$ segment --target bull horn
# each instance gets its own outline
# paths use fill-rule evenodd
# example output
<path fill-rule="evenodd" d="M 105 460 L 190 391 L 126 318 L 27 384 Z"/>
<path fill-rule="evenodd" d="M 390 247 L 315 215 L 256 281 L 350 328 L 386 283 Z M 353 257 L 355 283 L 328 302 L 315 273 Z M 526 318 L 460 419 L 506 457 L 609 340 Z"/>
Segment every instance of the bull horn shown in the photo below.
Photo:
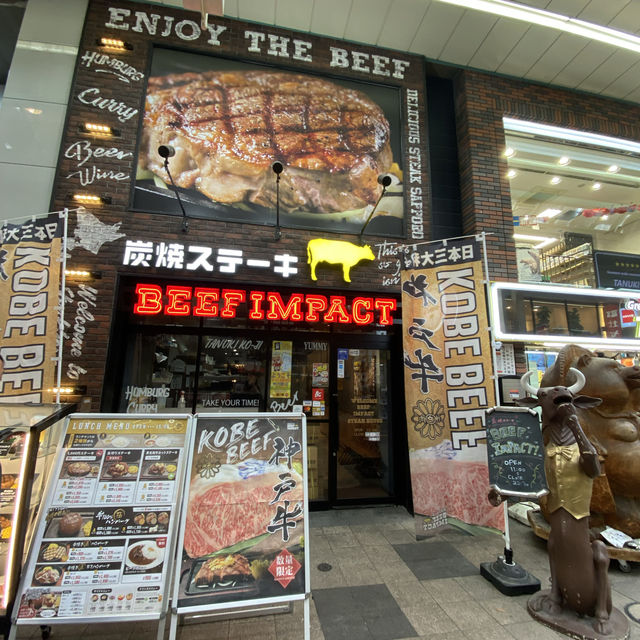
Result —
<path fill-rule="evenodd" d="M 537 389 L 531 386 L 529 382 L 529 377 L 535 372 L 529 371 L 522 375 L 520 380 L 521 388 L 526 392 L 534 396 L 537 396 Z"/>
<path fill-rule="evenodd" d="M 576 380 L 571 386 L 567 387 L 568 391 L 574 395 L 578 393 L 584 386 L 586 381 L 584 374 L 576 368 L 570 367 L 569 371 L 574 373 Z"/>

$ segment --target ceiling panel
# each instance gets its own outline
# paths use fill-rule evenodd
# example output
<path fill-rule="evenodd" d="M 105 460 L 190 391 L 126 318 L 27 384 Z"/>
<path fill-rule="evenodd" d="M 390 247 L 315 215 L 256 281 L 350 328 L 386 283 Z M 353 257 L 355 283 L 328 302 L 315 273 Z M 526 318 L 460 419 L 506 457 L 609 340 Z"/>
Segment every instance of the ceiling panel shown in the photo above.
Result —
<path fill-rule="evenodd" d="M 256 2 L 253 0 L 238 0 L 238 10 L 240 15 L 245 19 L 266 24 L 274 24 L 275 14 L 275 4 L 276 0 L 261 0 L 260 2 Z"/>
<path fill-rule="evenodd" d="M 311 18 L 313 6 L 313 0 L 277 0 L 276 7 L 275 21 L 278 26 L 303 31 L 309 31 L 311 23 Z"/>
<path fill-rule="evenodd" d="M 340 38 L 344 36 L 346 24 L 350 11 L 352 0 L 323 0 L 314 2 L 311 24 L 311 32 L 322 35 L 328 35 Z"/>
<path fill-rule="evenodd" d="M 573 59 L 568 61 L 566 65 L 551 81 L 552 83 L 575 88 L 589 76 L 593 70 L 597 68 L 603 64 L 612 56 L 616 49 L 612 46 L 597 42 L 587 41 L 586 45 Z"/>
<path fill-rule="evenodd" d="M 478 13 L 474 11 L 465 11 L 457 25 L 454 33 L 441 52 L 440 59 L 453 64 L 468 65 L 470 60 L 486 38 L 498 20 L 496 16 L 485 13 Z"/>
<path fill-rule="evenodd" d="M 240 18 L 238 11 L 238 4 L 239 0 L 224 0 L 224 15 L 228 17 L 236 18 Z"/>
<path fill-rule="evenodd" d="M 640 61 L 638 61 L 604 88 L 603 92 L 607 95 L 613 95 L 621 97 L 627 96 L 638 84 L 638 80 L 640 77 Z"/>
<path fill-rule="evenodd" d="M 636 103 L 640 103 L 640 84 L 638 84 L 638 86 L 630 93 L 625 96 L 625 99 L 632 102 Z"/>
<path fill-rule="evenodd" d="M 577 17 L 585 8 L 591 0 L 551 0 L 544 9 L 547 11 L 570 17 Z"/>
<path fill-rule="evenodd" d="M 542 9 L 546 9 L 550 2 L 550 0 L 521 0 L 520 4 L 535 8 Z"/>
<path fill-rule="evenodd" d="M 390 10 L 384 23 L 377 42 L 379 46 L 402 50 L 406 50 L 415 37 L 416 32 L 420 25 L 428 9 L 430 2 L 422 0 L 395 0 L 391 5 Z"/>
<path fill-rule="evenodd" d="M 527 31 L 528 27 L 526 23 L 519 21 L 509 20 L 502 18 L 497 21 L 471 59 L 468 64 L 474 68 L 479 68 L 494 71 L 500 66 L 509 55 L 512 50 L 522 38 Z"/>
<path fill-rule="evenodd" d="M 582 20 L 606 26 L 629 4 L 630 0 L 608 0 L 605 2 L 602 0 L 592 0 L 577 17 Z"/>
<path fill-rule="evenodd" d="M 638 60 L 638 54 L 627 50 L 617 50 L 609 58 L 598 67 L 593 70 L 577 87 L 580 90 L 599 93 L 614 79 L 618 77 L 623 73 Z"/>
<path fill-rule="evenodd" d="M 432 2 L 410 46 L 409 51 L 420 54 L 432 59 L 438 59 L 442 50 L 446 44 L 463 14 L 463 10 L 454 6 L 437 2 Z"/>
<path fill-rule="evenodd" d="M 559 36 L 558 32 L 538 26 L 532 25 L 528 29 L 519 42 L 513 49 L 505 60 L 496 70 L 498 73 L 516 76 L 523 76 L 537 59 L 557 40 Z"/>
<path fill-rule="evenodd" d="M 390 3 L 386 0 L 353 0 L 349 17 L 346 25 L 344 37 L 349 40 L 361 42 L 375 43 L 383 27 L 387 15 L 390 9 Z"/>
<path fill-rule="evenodd" d="M 624 31 L 637 34 L 640 33 L 640 2 L 637 0 L 633 0 L 624 7 L 609 24 L 608 26 Z"/>
<path fill-rule="evenodd" d="M 531 67 L 526 74 L 527 78 L 542 82 L 549 83 L 568 62 L 585 48 L 589 41 L 587 39 L 569 34 L 562 33 L 547 50 Z"/>

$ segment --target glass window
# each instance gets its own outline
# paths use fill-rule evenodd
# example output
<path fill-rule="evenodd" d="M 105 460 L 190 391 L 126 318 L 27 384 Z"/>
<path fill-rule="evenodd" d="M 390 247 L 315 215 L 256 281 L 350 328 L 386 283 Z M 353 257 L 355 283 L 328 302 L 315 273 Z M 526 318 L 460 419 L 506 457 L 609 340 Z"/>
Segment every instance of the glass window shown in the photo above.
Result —
<path fill-rule="evenodd" d="M 519 281 L 550 282 L 596 287 L 597 279 L 594 264 L 594 252 L 613 252 L 617 254 L 636 254 L 640 236 L 640 200 L 637 193 L 640 183 L 640 145 L 631 141 L 594 137 L 575 130 L 567 130 L 505 118 L 505 148 L 512 205 Z"/>

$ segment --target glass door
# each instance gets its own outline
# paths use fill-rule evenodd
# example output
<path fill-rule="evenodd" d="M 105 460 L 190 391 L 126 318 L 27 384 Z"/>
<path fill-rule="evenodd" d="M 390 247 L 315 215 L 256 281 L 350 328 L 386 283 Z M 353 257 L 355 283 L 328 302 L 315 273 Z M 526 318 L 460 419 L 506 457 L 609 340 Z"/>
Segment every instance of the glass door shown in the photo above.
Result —
<path fill-rule="evenodd" d="M 383 348 L 369 348 L 337 347 L 334 352 L 336 367 L 335 385 L 336 423 L 332 444 L 335 473 L 335 501 L 386 501 L 394 496 L 391 427 L 390 377 L 390 350 Z"/>

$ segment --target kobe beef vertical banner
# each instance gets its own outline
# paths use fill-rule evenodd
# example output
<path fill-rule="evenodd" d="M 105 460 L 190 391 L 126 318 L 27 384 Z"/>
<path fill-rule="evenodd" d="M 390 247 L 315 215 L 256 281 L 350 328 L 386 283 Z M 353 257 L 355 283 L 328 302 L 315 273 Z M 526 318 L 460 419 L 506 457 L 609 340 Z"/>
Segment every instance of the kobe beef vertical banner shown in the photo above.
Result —
<path fill-rule="evenodd" d="M 301 414 L 266 413 L 224 414 L 198 414 L 192 441 L 191 457 L 187 472 L 188 490 L 182 516 L 182 538 L 179 543 L 174 598 L 179 613 L 200 611 L 303 599 L 309 591 L 307 518 L 305 417 Z"/>
<path fill-rule="evenodd" d="M 34 217 L 20 224 L 7 223 L 0 228 L 0 324 L 2 346 L 0 352 L 5 362 L 4 374 L 0 380 L 0 394 L 6 401 L 23 402 L 50 402 L 53 398 L 58 310 L 64 225 L 64 213 L 57 212 L 41 217 Z"/>
<path fill-rule="evenodd" d="M 472 524 L 502 528 L 502 509 L 490 507 L 486 497 L 489 484 L 485 425 L 485 408 L 494 404 L 494 388 L 483 279 L 481 246 L 475 236 L 409 246 L 403 255 L 402 292 L 404 362 L 408 437 L 413 498 L 418 535 L 448 523 L 450 517 Z"/>

